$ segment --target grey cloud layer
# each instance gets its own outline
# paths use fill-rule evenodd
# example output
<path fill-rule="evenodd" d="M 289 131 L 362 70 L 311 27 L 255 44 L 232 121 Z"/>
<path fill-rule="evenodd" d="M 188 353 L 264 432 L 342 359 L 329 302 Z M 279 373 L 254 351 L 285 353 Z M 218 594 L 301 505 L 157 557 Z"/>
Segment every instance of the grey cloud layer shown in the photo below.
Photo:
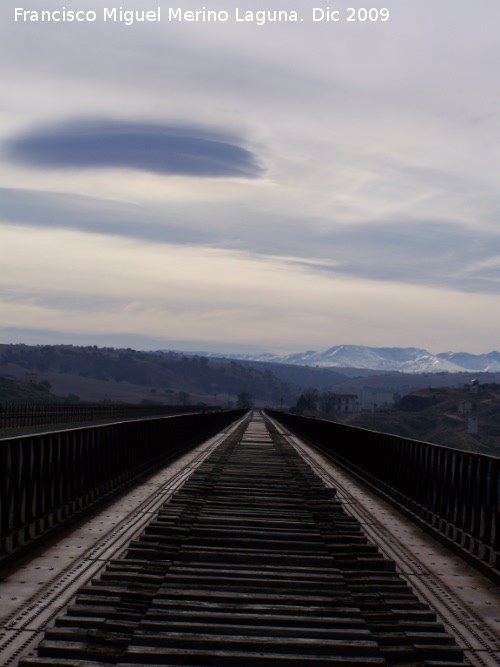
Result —
<path fill-rule="evenodd" d="M 127 168 L 162 174 L 204 177 L 238 177 L 253 178 L 261 175 L 262 169 L 252 153 L 216 132 L 211 132 L 192 126 L 165 125 L 105 120 L 75 120 L 52 127 L 33 130 L 10 140 L 6 145 L 7 155 L 16 162 L 35 167 L 84 169 L 93 168 Z"/>
<path fill-rule="evenodd" d="M 261 212 L 256 208 L 243 211 L 228 204 L 213 204 L 209 216 L 200 208 L 192 207 L 187 212 L 182 205 L 157 208 L 151 206 L 146 209 L 100 199 L 23 190 L 0 189 L 0 218 L 5 222 L 43 228 L 63 228 L 135 238 L 148 242 L 182 244 L 200 244 L 244 250 L 257 255 L 289 256 L 292 263 L 301 261 L 319 271 L 333 271 L 358 278 L 453 288 L 465 292 L 498 294 L 500 282 L 500 234 L 494 231 L 470 229 L 458 223 L 427 219 L 401 218 L 398 222 L 381 220 L 348 226 L 331 224 L 328 228 L 316 229 L 311 225 L 306 237 L 303 232 L 310 219 Z M 222 241 L 219 224 L 212 226 L 210 219 L 227 222 Z M 229 222 L 237 217 L 240 224 L 236 227 Z"/>
<path fill-rule="evenodd" d="M 185 214 L 180 206 L 178 212 L 171 216 L 177 224 L 169 221 L 163 211 L 150 210 L 146 212 L 143 207 L 84 196 L 16 189 L 0 188 L 0 218 L 5 222 L 42 228 L 61 228 L 135 238 L 139 238 L 149 241 L 158 241 L 180 243 L 204 243 L 212 240 L 212 235 L 202 229 L 190 229 L 185 224 Z"/>
<path fill-rule="evenodd" d="M 281 331 L 285 310 L 274 320 L 273 286 L 281 284 L 290 313 L 299 304 L 313 316 L 306 344 L 319 347 L 336 328 L 345 324 L 345 338 L 373 345 L 376 331 L 379 345 L 412 345 L 447 350 L 458 336 L 471 335 L 460 347 L 474 349 L 479 335 L 493 342 L 497 328 L 493 325 L 500 292 L 500 249 L 498 167 L 498 0 L 481 0 L 480 10 L 454 0 L 384 0 L 392 15 L 386 24 L 278 23 L 260 28 L 251 25 L 167 23 L 127 27 L 97 22 L 93 25 L 15 24 L 10 20 L 15 0 L 5 0 L 0 30 L 3 109 L 0 125 L 0 173 L 5 190 L 0 190 L 0 223 L 21 228 L 21 232 L 5 229 L 5 238 L 20 248 L 20 261 L 11 266 L 8 298 L 25 304 L 25 310 L 7 309 L 2 319 L 20 332 L 53 325 L 52 309 L 64 313 L 64 299 L 70 299 L 72 327 L 102 328 L 103 303 L 94 295 L 60 293 L 40 265 L 40 281 L 22 244 L 33 234 L 49 251 L 59 246 L 93 257 L 87 243 L 116 248 L 117 256 L 130 257 L 122 247 L 131 248 L 145 270 L 143 301 L 150 295 L 147 259 L 158 252 L 172 258 L 200 245 L 215 250 L 214 272 L 234 260 L 225 282 L 237 282 L 236 260 L 252 263 L 254 273 L 241 269 L 251 287 L 259 288 L 258 269 L 269 267 L 269 295 L 262 289 L 262 329 L 256 334 L 249 325 L 250 292 L 242 294 L 230 320 L 220 319 L 220 340 L 228 335 L 259 343 L 272 331 L 281 343 L 298 337 L 295 319 Z M 153 326 L 168 331 L 177 318 L 163 313 L 163 294 L 155 307 L 157 320 L 144 310 L 141 322 L 115 318 L 112 327 L 152 334 Z M 181 297 L 206 328 L 212 306 L 218 321 L 220 304 L 213 292 L 200 307 L 197 288 Z M 102 271 L 103 294 L 123 313 L 130 296 L 104 265 Z M 290 0 L 286 5 L 307 18 L 311 3 Z M 442 303 L 442 288 L 449 288 L 454 310 Z M 90 233 L 84 238 L 58 233 L 62 229 Z M 79 0 L 79 6 L 96 9 L 95 0 Z M 44 0 L 44 8 L 59 8 L 59 0 Z M 226 9 L 223 0 L 213 0 L 210 9 Z M 63 317 L 53 327 L 71 329 Z M 191 257 L 198 258 L 204 251 L 196 247 Z M 195 258 L 188 269 L 200 270 Z"/>

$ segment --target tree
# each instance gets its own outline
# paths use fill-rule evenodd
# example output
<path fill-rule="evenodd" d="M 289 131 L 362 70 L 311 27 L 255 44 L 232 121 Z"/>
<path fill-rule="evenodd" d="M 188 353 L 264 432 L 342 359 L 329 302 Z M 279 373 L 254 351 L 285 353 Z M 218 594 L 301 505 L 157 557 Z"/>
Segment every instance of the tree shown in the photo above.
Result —
<path fill-rule="evenodd" d="M 237 399 L 236 407 L 240 409 L 249 409 L 253 407 L 253 399 L 250 393 L 242 391 L 238 394 Z"/>
<path fill-rule="evenodd" d="M 307 411 L 315 411 L 317 407 L 319 396 L 318 390 L 314 388 L 307 388 L 301 395 L 297 401 L 296 408 L 297 414 L 303 414 Z"/>
<path fill-rule="evenodd" d="M 45 380 L 42 381 L 38 383 L 38 387 L 42 390 L 48 393 L 49 393 L 52 387 L 51 383 L 49 381 Z"/>
<path fill-rule="evenodd" d="M 184 391 L 179 391 L 177 396 L 178 400 L 181 405 L 187 405 L 189 404 L 190 394 Z"/>
<path fill-rule="evenodd" d="M 337 396 L 334 392 L 326 391 L 321 394 L 320 399 L 320 405 L 322 414 L 326 416 L 332 414 L 335 410 L 337 403 Z"/>

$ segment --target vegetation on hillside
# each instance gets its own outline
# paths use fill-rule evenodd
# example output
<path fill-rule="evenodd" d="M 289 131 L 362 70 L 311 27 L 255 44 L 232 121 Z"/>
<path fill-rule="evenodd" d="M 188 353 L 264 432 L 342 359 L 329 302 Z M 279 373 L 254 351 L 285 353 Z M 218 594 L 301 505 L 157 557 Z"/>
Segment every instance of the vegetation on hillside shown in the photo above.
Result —
<path fill-rule="evenodd" d="M 59 400 L 51 391 L 50 383 L 45 381 L 37 382 L 28 382 L 0 376 L 0 403 L 5 402 L 41 403 L 56 402 Z"/>
<path fill-rule="evenodd" d="M 365 411 L 348 417 L 346 421 L 351 425 L 393 434 L 405 437 L 465 450 L 500 456 L 500 383 L 486 383 L 477 385 L 477 392 L 469 385 L 459 388 L 436 388 L 421 390 L 402 397 L 395 395 L 396 401 L 392 406 L 371 412 Z M 477 424 L 477 433 L 474 433 L 474 424 Z"/>
<path fill-rule="evenodd" d="M 285 404 L 293 404 L 300 392 L 296 386 L 275 377 L 271 371 L 248 367 L 231 360 L 213 360 L 199 355 L 189 356 L 179 353 L 141 352 L 130 349 L 83 347 L 68 345 L 46 346 L 0 345 L 0 374 L 14 374 L 19 378 L 26 374 L 34 374 L 41 379 L 48 375 L 55 389 L 57 382 L 54 373 L 75 378 L 74 387 L 70 390 L 75 394 L 79 395 L 77 378 L 86 378 L 109 384 L 111 399 L 113 395 L 112 383 L 129 383 L 148 388 L 149 400 L 160 403 L 169 401 L 180 396 L 204 395 L 214 403 L 236 402 L 238 395 L 243 394 L 262 403 L 278 404 L 282 399 Z"/>

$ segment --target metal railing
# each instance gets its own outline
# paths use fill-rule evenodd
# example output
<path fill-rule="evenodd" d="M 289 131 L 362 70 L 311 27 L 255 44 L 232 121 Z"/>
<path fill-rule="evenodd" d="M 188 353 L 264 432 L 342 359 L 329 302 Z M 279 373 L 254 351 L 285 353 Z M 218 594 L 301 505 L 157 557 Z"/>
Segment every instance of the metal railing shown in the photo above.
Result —
<path fill-rule="evenodd" d="M 243 415 L 246 411 L 235 410 L 223 412 L 203 413 L 115 423 L 64 430 L 0 440 L 0 560 L 107 496 L 161 463 L 173 458 L 224 428 Z"/>
<path fill-rule="evenodd" d="M 94 421 L 99 421 L 107 419 L 114 420 L 119 418 L 130 419 L 141 418 L 147 416 L 161 416 L 186 413 L 199 412 L 201 408 L 187 405 L 138 405 L 118 404 L 114 405 L 108 404 L 66 404 L 20 403 L 0 403 L 0 428 L 14 428 L 41 425 L 75 423 Z M 206 406 L 205 410 L 214 409 Z"/>
<path fill-rule="evenodd" d="M 274 411 L 267 411 L 269 415 L 298 435 L 315 445 L 329 456 L 395 504 L 422 526 L 495 580 L 500 583 L 500 458 L 460 450 L 353 427 L 332 422 Z"/>

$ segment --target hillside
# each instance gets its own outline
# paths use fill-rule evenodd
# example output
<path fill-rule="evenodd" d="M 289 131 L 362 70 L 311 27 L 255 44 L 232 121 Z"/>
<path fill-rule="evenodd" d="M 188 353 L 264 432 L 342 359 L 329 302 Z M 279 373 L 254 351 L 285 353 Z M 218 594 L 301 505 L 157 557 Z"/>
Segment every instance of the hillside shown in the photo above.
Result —
<path fill-rule="evenodd" d="M 279 405 L 282 398 L 285 405 L 294 403 L 300 392 L 298 387 L 275 377 L 272 372 L 244 366 L 233 360 L 219 360 L 173 353 L 140 352 L 130 349 L 83 347 L 68 345 L 44 346 L 12 345 L 0 345 L 0 375 L 23 380 L 28 376 L 32 377 L 34 382 L 49 381 L 54 393 L 60 396 L 71 394 L 88 401 L 104 400 L 130 402 L 153 401 L 166 404 L 179 402 L 179 393 L 192 403 L 201 402 L 224 405 L 235 402 L 238 395 L 243 392 L 251 395 L 257 404 L 270 404 Z"/>
<path fill-rule="evenodd" d="M 366 411 L 351 416 L 345 421 L 351 425 L 465 450 L 500 456 L 500 384 L 492 383 L 478 386 L 478 393 L 472 393 L 470 387 L 423 389 L 404 396 L 393 407 L 377 410 L 371 413 Z M 470 417 L 477 419 L 478 429 L 477 435 L 468 433 Z"/>
<path fill-rule="evenodd" d="M 390 371 L 381 372 L 349 368 L 324 368 L 259 361 L 237 361 L 223 357 L 213 358 L 176 352 L 144 352 L 127 349 L 83 347 L 68 345 L 37 346 L 0 344 L 0 375 L 24 381 L 29 374 L 34 383 L 49 382 L 54 393 L 60 397 L 76 396 L 85 401 L 117 401 L 129 403 L 152 401 L 164 404 L 180 403 L 179 392 L 189 395 L 189 403 L 194 404 L 199 402 L 222 405 L 236 402 L 237 395 L 242 392 L 250 393 L 258 405 L 274 405 L 293 406 L 302 392 L 308 388 L 315 388 L 321 392 L 356 393 L 365 407 L 381 406 L 392 404 L 394 394 L 404 395 L 420 389 L 444 387 L 460 387 L 477 377 L 482 384 L 489 382 L 500 382 L 500 373 L 434 373 L 412 374 Z M 19 400 L 15 396 L 3 400 Z"/>
<path fill-rule="evenodd" d="M 57 402 L 58 398 L 50 391 L 50 386 L 48 382 L 33 383 L 0 376 L 0 403 L 5 402 L 42 403 Z"/>
<path fill-rule="evenodd" d="M 356 394 L 364 407 L 369 408 L 386 406 L 393 403 L 395 394 L 404 395 L 422 389 L 444 387 L 453 387 L 460 388 L 477 378 L 482 384 L 500 381 L 500 373 L 467 372 L 453 373 L 444 372 L 438 373 L 403 373 L 394 371 L 380 372 L 364 369 L 342 368 L 319 368 L 307 366 L 272 363 L 268 362 L 243 361 L 238 363 L 261 370 L 269 370 L 278 378 L 302 388 L 315 389 L 320 392 L 327 391 Z"/>

